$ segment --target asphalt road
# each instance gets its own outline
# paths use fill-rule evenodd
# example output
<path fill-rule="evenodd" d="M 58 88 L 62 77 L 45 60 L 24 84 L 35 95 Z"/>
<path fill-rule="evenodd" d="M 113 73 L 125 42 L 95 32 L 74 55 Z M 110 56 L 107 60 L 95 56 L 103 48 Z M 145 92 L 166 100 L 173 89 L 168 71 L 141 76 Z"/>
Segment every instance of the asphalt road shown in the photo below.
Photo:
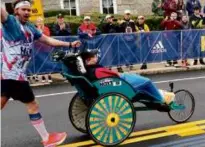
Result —
<path fill-rule="evenodd" d="M 71 146 L 76 146 L 78 145 L 73 143 L 85 142 L 91 138 L 75 130 L 68 118 L 68 106 L 72 97 L 75 92 L 74 88 L 67 84 L 62 84 L 60 85 L 55 85 L 51 86 L 34 88 L 34 91 L 40 103 L 40 108 L 48 130 L 51 132 L 58 131 L 66 131 L 69 135 L 64 144 L 64 147 Z M 40 138 L 33 127 L 31 126 L 26 110 L 25 106 L 19 102 L 15 101 L 10 101 L 6 108 L 2 111 L 1 116 L 1 147 L 41 147 Z M 189 122 L 193 122 L 201 120 L 205 120 L 205 71 L 197 71 L 193 72 L 185 72 L 160 75 L 149 76 L 157 85 L 160 88 L 165 89 L 169 89 L 168 82 L 174 80 L 175 82 L 175 89 L 181 89 L 181 88 L 189 90 L 194 95 L 196 102 L 196 107 L 195 112 Z M 124 146 L 138 146 L 142 147 L 151 146 L 168 146 L 170 142 L 179 143 L 186 143 L 190 141 L 190 140 L 196 144 L 191 146 L 197 146 L 204 145 L 205 135 L 203 129 L 202 127 L 201 133 L 194 133 L 197 135 L 191 135 L 185 136 L 181 134 L 176 135 L 170 135 L 163 137 L 157 137 L 153 139 L 149 139 L 141 140 L 135 137 L 128 140 Z M 160 128 L 166 126 L 175 125 L 175 123 L 171 121 L 166 113 L 160 113 L 156 111 L 151 111 L 147 112 L 137 112 L 137 119 L 135 127 L 135 132 L 140 132 L 144 130 L 148 130 L 156 128 Z M 91 143 L 86 146 L 89 146 L 95 145 Z M 190 129 L 189 124 L 186 128 Z M 195 125 L 193 126 L 190 127 L 196 127 Z M 203 121 L 202 124 L 205 124 Z"/>

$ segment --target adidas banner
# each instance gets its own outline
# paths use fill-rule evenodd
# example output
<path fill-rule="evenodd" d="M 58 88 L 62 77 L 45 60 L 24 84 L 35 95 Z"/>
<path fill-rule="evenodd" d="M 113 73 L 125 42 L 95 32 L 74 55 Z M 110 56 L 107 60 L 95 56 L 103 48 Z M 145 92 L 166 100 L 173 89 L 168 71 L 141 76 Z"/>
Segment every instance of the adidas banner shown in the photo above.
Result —
<path fill-rule="evenodd" d="M 92 39 L 86 40 L 88 39 L 81 40 L 84 44 L 77 50 L 94 49 L 98 48 L 99 50 L 100 64 L 108 67 L 109 66 L 127 65 L 131 64 L 144 63 L 159 62 L 169 60 L 174 60 L 192 58 L 205 57 L 205 30 L 190 30 L 186 31 L 165 31 L 157 32 L 141 33 L 123 34 L 119 34 L 99 35 Z M 52 61 L 51 55 L 54 50 L 62 49 L 67 50 L 72 50 L 67 48 L 55 48 L 39 43 L 35 43 L 34 49 L 33 56 L 28 69 L 27 74 L 36 74 L 47 73 L 60 72 L 62 64 L 58 63 Z M 70 36 L 68 37 L 54 37 L 57 39 L 65 41 L 73 41 L 79 38 L 76 36 Z"/>

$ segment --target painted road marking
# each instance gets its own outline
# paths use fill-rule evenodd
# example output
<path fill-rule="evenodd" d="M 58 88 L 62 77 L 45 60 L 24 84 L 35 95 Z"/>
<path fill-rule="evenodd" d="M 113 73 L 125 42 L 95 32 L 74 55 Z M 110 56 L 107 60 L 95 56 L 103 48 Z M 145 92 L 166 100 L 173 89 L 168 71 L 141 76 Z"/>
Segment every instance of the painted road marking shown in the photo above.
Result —
<path fill-rule="evenodd" d="M 201 76 L 203 77 L 199 77 L 187 78 L 177 79 L 173 79 L 162 81 L 158 81 L 152 83 L 158 84 L 162 83 L 175 82 L 181 81 L 192 80 L 201 79 L 205 79 L 205 76 Z M 78 91 L 70 91 L 68 92 L 54 93 L 41 95 L 37 95 L 36 98 L 47 97 L 51 96 L 64 95 L 70 94 L 74 94 Z"/>
<path fill-rule="evenodd" d="M 198 121 L 182 124 L 172 126 L 168 126 L 154 129 L 142 131 L 137 132 L 133 132 L 128 139 L 124 141 L 121 145 L 125 145 L 127 144 L 139 142 L 148 140 L 160 138 L 170 136 L 181 134 L 187 134 L 190 132 L 195 132 L 201 130 L 202 132 L 205 128 L 205 120 L 202 120 Z M 85 146 L 89 145 L 89 146 L 93 145 L 96 147 L 100 147 L 99 145 L 95 145 L 95 142 L 91 140 L 87 140 L 89 141 L 85 141 L 74 143 L 69 144 L 60 146 L 61 147 L 74 147 Z M 151 134 L 151 133 L 155 133 L 156 134 Z M 194 135 L 195 135 L 195 133 L 191 134 Z M 189 135 L 191 135 L 190 133 Z M 165 132 L 162 132 L 163 131 Z M 205 132 L 204 133 L 205 135 Z M 142 136 L 143 135 L 145 136 Z"/>
<path fill-rule="evenodd" d="M 174 146 L 178 144 L 188 143 L 193 142 L 198 142 L 200 140 L 204 140 L 205 139 L 205 135 L 201 135 L 201 136 L 194 137 L 186 139 L 179 140 L 175 141 L 173 141 L 166 143 L 162 143 L 157 145 L 149 146 L 152 147 L 168 147 L 169 146 L 170 147 L 171 145 Z"/>

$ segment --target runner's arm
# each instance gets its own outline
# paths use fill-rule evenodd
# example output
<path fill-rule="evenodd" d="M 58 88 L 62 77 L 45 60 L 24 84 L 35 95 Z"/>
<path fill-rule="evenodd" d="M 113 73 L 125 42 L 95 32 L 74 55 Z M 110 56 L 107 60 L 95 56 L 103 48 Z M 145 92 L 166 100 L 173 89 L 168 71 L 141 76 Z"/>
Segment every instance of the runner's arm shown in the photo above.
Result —
<path fill-rule="evenodd" d="M 70 46 L 74 47 L 78 47 L 82 44 L 81 43 L 80 41 L 68 42 L 62 41 L 49 37 L 45 35 L 42 35 L 39 39 L 39 41 L 48 45 L 56 47 L 70 47 Z"/>
<path fill-rule="evenodd" d="M 1 6 L 1 21 L 2 23 L 6 21 L 8 16 L 8 15 L 7 11 L 3 8 Z"/>

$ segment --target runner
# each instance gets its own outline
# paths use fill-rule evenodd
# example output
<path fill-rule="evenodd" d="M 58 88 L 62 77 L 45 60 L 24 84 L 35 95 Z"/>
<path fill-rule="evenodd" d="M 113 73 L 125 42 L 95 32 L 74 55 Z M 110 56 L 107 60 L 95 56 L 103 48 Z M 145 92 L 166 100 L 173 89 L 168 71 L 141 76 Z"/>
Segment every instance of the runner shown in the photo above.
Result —
<path fill-rule="evenodd" d="M 27 66 L 31 57 L 34 41 L 37 40 L 43 43 L 53 46 L 61 46 L 66 47 L 70 46 L 75 47 L 80 47 L 80 41 L 71 42 L 73 43 L 60 41 L 46 36 L 39 32 L 35 27 L 35 26 L 28 22 L 31 12 L 31 5 L 30 1 L 26 0 L 19 0 L 14 3 L 14 10 L 15 16 L 8 14 L 2 7 L 1 10 L 2 36 L 2 40 L 1 55 L 0 60 L 1 58 L 1 109 L 3 109 L 6 104 L 11 96 L 14 100 L 18 100 L 26 105 L 31 122 L 41 137 L 42 139 L 42 143 L 44 147 L 52 147 L 63 143 L 67 136 L 66 132 L 58 133 L 48 133 L 44 124 L 44 122 L 40 112 L 39 111 L 39 105 L 36 101 L 32 89 L 27 81 L 26 70 Z"/>

